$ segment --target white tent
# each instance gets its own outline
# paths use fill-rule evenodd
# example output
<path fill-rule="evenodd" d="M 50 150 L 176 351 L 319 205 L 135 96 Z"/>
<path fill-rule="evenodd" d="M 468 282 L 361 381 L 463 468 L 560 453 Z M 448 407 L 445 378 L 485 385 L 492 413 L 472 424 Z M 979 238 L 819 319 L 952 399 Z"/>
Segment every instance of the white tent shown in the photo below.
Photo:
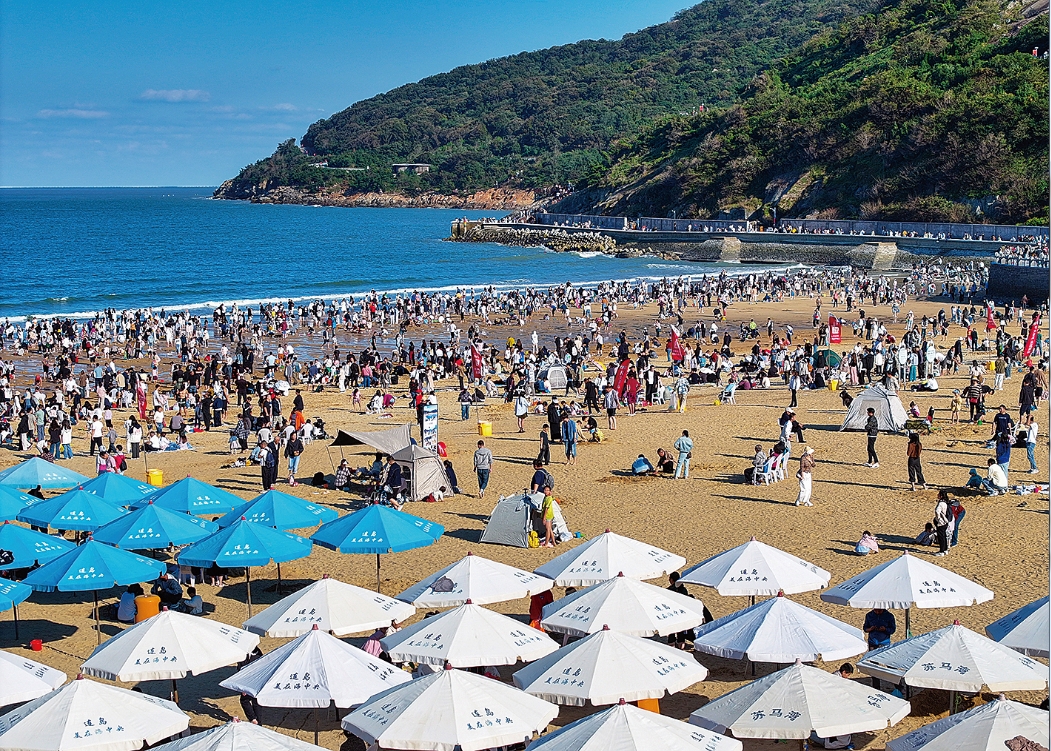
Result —
<path fill-rule="evenodd" d="M 636 636 L 664 636 L 693 628 L 704 621 L 703 605 L 700 600 L 624 576 L 617 577 L 581 590 L 545 606 L 541 623 L 545 630 L 576 636 L 582 636 L 600 631 L 606 626 L 615 631 Z"/>
<path fill-rule="evenodd" d="M 830 573 L 802 559 L 761 542 L 752 537 L 750 541 L 699 563 L 683 572 L 680 583 L 695 584 L 715 588 L 721 596 L 773 596 L 779 593 L 794 594 L 824 588 L 831 577 Z"/>
<path fill-rule="evenodd" d="M 864 431 L 867 420 L 867 409 L 873 407 L 880 431 L 898 432 L 903 429 L 908 418 L 905 410 L 897 393 L 888 391 L 879 385 L 870 385 L 855 396 L 847 412 L 841 431 Z"/>
<path fill-rule="evenodd" d="M 421 608 L 444 607 L 454 607 L 470 601 L 477 605 L 481 605 L 523 598 L 551 589 L 554 583 L 551 579 L 476 555 L 469 554 L 400 593 L 397 598 Z"/>
<path fill-rule="evenodd" d="M 452 485 L 447 476 L 442 460 L 433 452 L 418 445 L 409 445 L 395 452 L 392 457 L 403 469 L 404 485 L 407 489 L 406 498 L 411 501 L 420 501 L 433 493 L 451 494 Z"/>
<path fill-rule="evenodd" d="M 695 727 L 681 721 L 622 702 L 610 708 L 587 716 L 554 732 L 547 733 L 529 746 L 529 751 L 608 751 L 613 748 L 619 751 L 741 751 L 742 745 L 740 741 Z"/>
<path fill-rule="evenodd" d="M 782 597 L 775 597 L 698 627 L 695 631 L 694 647 L 695 651 L 733 659 L 747 658 L 755 662 L 791 663 L 798 659 L 809 663 L 820 659 L 826 662 L 852 657 L 867 652 L 867 645 L 863 631 Z"/>
<path fill-rule="evenodd" d="M 285 734 L 274 731 L 259 725 L 235 720 L 156 747 L 150 751 L 319 751 L 319 747 Z"/>
<path fill-rule="evenodd" d="M 187 729 L 190 719 L 172 701 L 78 677 L 61 688 L 26 704 L 0 717 L 0 749 L 7 751 L 72 751 L 77 748 L 93 751 L 137 751 L 144 743 L 155 744 Z"/>
<path fill-rule="evenodd" d="M 558 649 L 558 645 L 543 632 L 508 616 L 491 611 L 467 601 L 468 603 L 422 620 L 382 639 L 381 644 L 394 662 L 413 662 L 466 668 L 482 666 L 511 665 L 520 660 L 527 662 L 549 654 Z"/>
<path fill-rule="evenodd" d="M 125 629 L 97 647 L 80 669 L 87 675 L 125 682 L 151 680 L 179 679 L 189 674 L 197 675 L 244 660 L 259 645 L 259 636 L 216 621 L 175 611 L 167 610 Z"/>
<path fill-rule="evenodd" d="M 908 686 L 966 692 L 978 692 L 986 685 L 991 691 L 1042 690 L 1048 686 L 1048 667 L 964 627 L 958 623 L 896 643 L 871 652 L 858 662 L 860 672 L 896 683 L 903 680 Z"/>
<path fill-rule="evenodd" d="M 715 699 L 692 713 L 689 722 L 717 732 L 731 731 L 736 738 L 805 739 L 813 732 L 824 738 L 854 733 L 880 730 L 898 722 L 909 714 L 912 706 L 907 702 L 859 683 L 799 663 L 759 679 Z"/>
<path fill-rule="evenodd" d="M 67 679 L 66 674 L 56 669 L 0 649 L 0 707 L 28 701 L 45 695 L 61 686 Z"/>
<path fill-rule="evenodd" d="M 342 720 L 342 727 L 366 742 L 384 749 L 411 749 L 415 751 L 473 751 L 526 742 L 536 733 L 542 732 L 558 713 L 558 707 L 492 679 L 458 670 L 448 669 L 414 680 L 410 683 L 377 694 Z"/>
<path fill-rule="evenodd" d="M 1049 715 L 1046 711 L 1002 698 L 957 714 L 950 715 L 891 741 L 886 746 L 887 751 L 991 751 L 1001 751 L 1006 748 L 1005 741 L 1022 736 L 1045 747 L 1049 746 Z"/>
<path fill-rule="evenodd" d="M 708 670 L 690 654 L 658 642 L 605 629 L 572 643 L 516 672 L 512 677 L 516 685 L 528 693 L 559 704 L 582 706 L 589 700 L 594 705 L 659 698 L 685 689 L 707 678 Z"/>
<path fill-rule="evenodd" d="M 251 695 L 263 706 L 303 708 L 323 708 L 332 705 L 342 708 L 355 706 L 377 693 L 410 680 L 410 674 L 316 628 L 256 660 L 219 684 L 223 687 Z"/>
<path fill-rule="evenodd" d="M 325 575 L 322 579 L 278 601 L 244 623 L 244 628 L 256 634 L 273 637 L 292 637 L 308 632 L 316 625 L 321 630 L 340 636 L 367 631 L 405 620 L 416 612 L 413 606 L 372 591 L 338 581 Z"/>
<path fill-rule="evenodd" d="M 533 571 L 538 574 L 553 579 L 558 586 L 587 587 L 613 578 L 621 574 L 630 578 L 644 580 L 659 577 L 682 567 L 687 562 L 684 558 L 651 545 L 608 531 L 560 555 Z"/>
<path fill-rule="evenodd" d="M 566 388 L 568 381 L 566 370 L 564 366 L 556 364 L 557 365 L 551 365 L 541 370 L 538 375 L 538 380 L 541 381 L 547 380 L 551 390 L 554 391 Z"/>
<path fill-rule="evenodd" d="M 1003 645 L 1027 655 L 1049 658 L 1049 636 L 1051 629 L 1049 622 L 1049 597 L 1044 597 L 1027 605 L 988 625 L 985 630 L 988 636 Z"/>

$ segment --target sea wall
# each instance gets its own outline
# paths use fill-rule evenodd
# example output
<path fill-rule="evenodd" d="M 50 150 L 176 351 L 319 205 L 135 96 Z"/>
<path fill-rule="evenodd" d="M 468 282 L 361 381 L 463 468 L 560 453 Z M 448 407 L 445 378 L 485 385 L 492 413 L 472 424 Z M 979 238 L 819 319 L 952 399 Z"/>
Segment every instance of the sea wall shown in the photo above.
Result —
<path fill-rule="evenodd" d="M 990 268 L 989 281 L 987 287 L 987 295 L 998 302 L 1012 300 L 1019 301 L 1025 295 L 1030 303 L 1048 300 L 1051 283 L 1051 270 L 1046 268 L 998 264 L 992 264 Z"/>

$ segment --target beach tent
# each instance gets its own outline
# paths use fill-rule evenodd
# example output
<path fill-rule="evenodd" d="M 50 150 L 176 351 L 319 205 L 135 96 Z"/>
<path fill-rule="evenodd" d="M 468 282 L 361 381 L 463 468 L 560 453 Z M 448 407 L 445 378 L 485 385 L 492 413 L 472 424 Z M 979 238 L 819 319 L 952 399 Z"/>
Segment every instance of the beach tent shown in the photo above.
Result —
<path fill-rule="evenodd" d="M 531 494 L 522 493 L 511 496 L 502 497 L 491 513 L 485 529 L 481 535 L 480 542 L 505 545 L 523 548 L 528 547 L 528 533 L 535 529 L 540 534 L 543 530 L 543 526 L 534 527 L 533 520 L 534 514 L 538 514 L 543 498 L 542 493 Z M 573 538 L 556 499 L 553 506 L 555 518 L 553 528 L 556 539 L 562 543 Z"/>
<path fill-rule="evenodd" d="M 369 446 L 385 454 L 392 454 L 412 444 L 409 423 L 388 430 L 365 432 L 350 432 L 340 429 L 330 447 Z"/>
<path fill-rule="evenodd" d="M 889 392 L 880 385 L 872 385 L 860 392 L 853 400 L 843 424 L 841 431 L 859 431 L 864 430 L 867 419 L 867 408 L 874 408 L 880 431 L 897 432 L 903 429 L 908 418 L 905 409 L 896 393 Z"/>
<path fill-rule="evenodd" d="M 547 380 L 552 391 L 566 388 L 568 381 L 566 370 L 564 366 L 556 364 L 547 367 L 540 371 L 538 378 L 539 381 Z"/>
<path fill-rule="evenodd" d="M 818 360 L 825 365 L 832 368 L 838 368 L 842 361 L 842 357 L 833 350 L 831 349 L 825 349 L 818 351 Z"/>
<path fill-rule="evenodd" d="M 447 493 L 451 491 L 452 485 L 447 476 L 442 461 L 434 452 L 417 445 L 408 445 L 392 454 L 394 461 L 402 467 L 407 490 L 406 497 L 408 501 L 421 501 L 433 493 Z"/>

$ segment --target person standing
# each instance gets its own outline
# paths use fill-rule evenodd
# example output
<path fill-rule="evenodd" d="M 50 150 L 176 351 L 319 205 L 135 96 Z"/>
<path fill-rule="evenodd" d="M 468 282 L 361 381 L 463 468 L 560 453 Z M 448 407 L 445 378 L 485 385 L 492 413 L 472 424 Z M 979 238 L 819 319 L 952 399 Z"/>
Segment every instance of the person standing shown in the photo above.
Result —
<path fill-rule="evenodd" d="M 797 506 L 813 506 L 811 499 L 812 495 L 812 474 L 815 466 L 814 453 L 814 449 L 810 447 L 805 447 L 800 457 L 800 464 L 796 476 L 799 483 L 799 490 L 795 504 Z"/>
<path fill-rule="evenodd" d="M 524 433 L 524 422 L 528 414 L 529 406 L 529 400 L 524 393 L 520 393 L 515 397 L 514 404 L 514 413 L 517 420 L 518 428 L 518 433 Z"/>
<path fill-rule="evenodd" d="M 476 473 L 479 489 L 479 497 L 484 497 L 484 493 L 489 483 L 490 475 L 493 459 L 492 452 L 485 445 L 483 440 L 477 441 L 477 449 L 473 457 L 473 465 Z"/>
<path fill-rule="evenodd" d="M 797 397 L 797 392 L 800 386 L 800 378 L 798 374 L 793 372 L 789 378 L 788 386 L 790 390 L 791 394 L 790 408 L 795 408 L 798 406 Z"/>
<path fill-rule="evenodd" d="M 258 443 L 259 457 L 261 472 L 261 481 L 264 492 L 270 490 L 272 484 L 270 481 L 270 462 L 276 463 L 276 458 L 271 455 L 269 444 L 261 438 Z"/>
<path fill-rule="evenodd" d="M 604 402 L 607 416 L 608 426 L 611 431 L 616 429 L 616 413 L 620 403 L 616 391 L 608 384 L 605 389 Z"/>
<path fill-rule="evenodd" d="M 927 486 L 923 475 L 920 458 L 922 450 L 919 434 L 915 432 L 910 432 L 906 450 L 908 471 L 910 486 L 910 490 L 915 491 L 917 483 L 921 484 L 926 491 Z"/>
<path fill-rule="evenodd" d="M 882 608 L 875 608 L 866 614 L 863 630 L 866 635 L 869 649 L 873 650 L 890 644 L 892 635 L 896 632 L 896 624 L 893 614 Z"/>
<path fill-rule="evenodd" d="M 540 449 L 536 460 L 540 462 L 544 465 L 550 464 L 550 437 L 548 431 L 548 427 L 545 423 L 541 428 L 540 435 Z"/>
<path fill-rule="evenodd" d="M 1037 474 L 1038 470 L 1035 458 L 1035 449 L 1037 444 L 1038 432 L 1038 424 L 1033 416 L 1033 412 L 1031 412 L 1025 417 L 1027 430 L 1026 437 L 1026 443 L 1027 457 L 1030 465 L 1029 474 Z"/>
<path fill-rule="evenodd" d="M 953 516 L 952 530 L 950 542 L 950 547 L 955 547 L 958 543 L 959 528 L 963 518 L 966 514 L 966 510 L 962 505 L 961 501 L 957 498 L 953 498 L 950 502 L 950 506 Z"/>
<path fill-rule="evenodd" d="M 867 417 L 865 425 L 865 429 L 867 437 L 867 451 L 868 453 L 866 465 L 871 468 L 879 468 L 878 457 L 875 448 L 879 430 L 878 420 L 875 415 L 875 410 L 871 407 L 867 409 Z"/>
<path fill-rule="evenodd" d="M 297 486 L 296 477 L 301 457 L 304 450 L 304 446 L 297 430 L 291 433 L 291 434 L 285 446 L 285 455 L 288 460 L 288 484 L 291 486 Z"/>
<path fill-rule="evenodd" d="M 938 492 L 938 498 L 934 513 L 934 523 L 939 552 L 934 554 L 937 558 L 947 555 L 949 551 L 949 528 L 955 519 L 949 501 L 948 494 L 944 489 Z"/>
<path fill-rule="evenodd" d="M 676 440 L 673 446 L 678 453 L 677 463 L 674 478 L 678 480 L 681 474 L 685 480 L 689 478 L 689 465 L 692 454 L 693 442 L 689 435 L 689 430 L 683 430 L 681 437 Z"/>
<path fill-rule="evenodd" d="M 567 464 L 575 464 L 576 454 L 577 456 L 578 427 L 575 419 L 568 417 L 562 423 L 561 429 L 562 433 L 561 438 L 564 444 Z"/>

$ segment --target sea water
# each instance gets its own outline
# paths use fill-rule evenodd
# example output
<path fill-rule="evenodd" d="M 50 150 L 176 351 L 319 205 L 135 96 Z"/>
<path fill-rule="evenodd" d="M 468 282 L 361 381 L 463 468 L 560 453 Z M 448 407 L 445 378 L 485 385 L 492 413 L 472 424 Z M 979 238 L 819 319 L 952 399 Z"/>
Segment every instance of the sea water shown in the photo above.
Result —
<path fill-rule="evenodd" d="M 373 290 L 397 293 L 492 286 L 503 290 L 564 283 L 595 283 L 606 280 L 643 279 L 748 271 L 749 266 L 676 262 L 651 257 L 620 259 L 600 254 L 555 253 L 539 248 L 514 248 L 493 244 L 444 242 L 454 217 L 482 218 L 493 213 L 456 210 L 350 208 L 254 204 L 210 199 L 213 188 L 76 188 L 0 189 L 0 319 L 23 320 L 25 316 L 67 316 L 86 318 L 101 310 L 147 307 L 197 311 L 210 310 L 222 303 L 347 298 Z"/>

